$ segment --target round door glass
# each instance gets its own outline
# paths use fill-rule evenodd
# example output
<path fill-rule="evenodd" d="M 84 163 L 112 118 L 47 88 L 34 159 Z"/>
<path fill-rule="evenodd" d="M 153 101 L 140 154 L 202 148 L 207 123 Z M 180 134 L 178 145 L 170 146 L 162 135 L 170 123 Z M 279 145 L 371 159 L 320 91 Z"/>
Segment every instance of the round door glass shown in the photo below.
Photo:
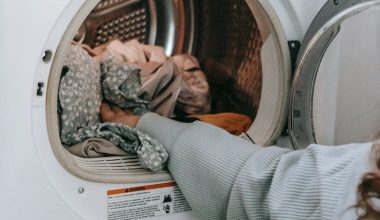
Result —
<path fill-rule="evenodd" d="M 335 7 L 332 2 L 327 2 L 314 21 L 309 30 L 298 59 L 298 65 L 295 73 L 291 95 L 290 124 L 290 135 L 295 148 L 303 148 L 312 143 L 335 145 L 357 142 L 367 142 L 375 140 L 380 131 L 380 64 L 379 60 L 380 54 L 380 1 L 355 1 L 353 2 L 345 2 Z"/>
<path fill-rule="evenodd" d="M 346 19 L 339 25 L 338 32 L 327 49 L 322 59 L 317 73 L 314 87 L 313 104 L 313 111 L 314 131 L 316 142 L 320 143 L 333 145 L 344 144 L 354 142 L 365 142 L 374 140 L 380 129 L 380 6 L 376 5 Z"/>

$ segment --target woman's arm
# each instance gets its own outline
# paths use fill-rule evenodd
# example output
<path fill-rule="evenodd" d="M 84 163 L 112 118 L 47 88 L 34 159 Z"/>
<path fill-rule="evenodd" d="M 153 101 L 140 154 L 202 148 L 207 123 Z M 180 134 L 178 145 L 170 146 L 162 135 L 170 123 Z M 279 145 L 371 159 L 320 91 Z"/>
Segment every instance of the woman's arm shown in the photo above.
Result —
<path fill-rule="evenodd" d="M 307 149 L 295 151 L 277 147 L 268 147 L 264 148 L 250 143 L 219 128 L 200 122 L 196 122 L 189 124 L 179 123 L 155 114 L 150 113 L 143 116 L 137 124 L 137 128 L 148 133 L 162 142 L 170 153 L 168 165 L 170 171 L 193 210 L 203 219 L 334 219 L 337 213 L 346 211 L 348 206 L 342 204 L 343 192 L 349 182 L 353 181 L 351 174 L 355 172 L 364 173 L 365 169 L 358 167 L 364 162 L 358 162 L 359 158 L 367 160 L 372 144 L 354 144 L 330 147 L 318 145 L 310 145 Z M 356 193 L 357 179 L 352 190 Z"/>
<path fill-rule="evenodd" d="M 168 167 L 171 173 L 181 189 L 185 197 L 195 212 L 204 219 L 223 219 L 226 217 L 230 194 L 236 178 L 238 174 L 248 159 L 254 154 L 263 148 L 252 144 L 238 137 L 232 135 L 223 130 L 201 122 L 196 122 L 189 124 L 180 123 L 160 116 L 152 113 L 148 113 L 141 118 L 137 125 L 138 129 L 150 135 L 163 143 L 170 155 Z"/>
<path fill-rule="evenodd" d="M 341 202 L 343 195 L 348 183 L 355 182 L 351 190 L 355 193 L 358 180 L 353 180 L 351 175 L 354 171 L 360 175 L 365 172 L 359 165 L 364 163 L 357 160 L 363 158 L 367 160 L 372 144 L 355 144 L 331 147 L 316 145 L 311 145 L 305 150 L 294 151 L 277 147 L 270 147 L 262 148 L 230 134 L 219 128 L 200 122 L 188 124 L 178 122 L 165 118 L 153 113 L 149 113 L 136 120 L 128 121 L 130 126 L 137 122 L 137 128 L 162 142 L 164 146 L 170 154 L 168 165 L 170 171 L 195 213 L 203 219 L 333 219 L 337 213 L 346 211 L 349 207 Z M 114 111 L 114 119 L 125 114 Z M 346 204 L 355 205 L 354 201 Z"/>
<path fill-rule="evenodd" d="M 141 117 L 133 115 L 118 108 L 112 108 L 106 104 L 102 104 L 101 109 L 101 114 L 103 121 L 108 121 L 122 123 L 134 127 L 160 141 L 164 146 L 170 155 L 168 163 L 168 167 L 170 171 L 193 210 L 204 219 L 226 219 L 230 194 L 238 174 L 248 159 L 254 154 L 263 148 L 255 145 L 254 145 L 238 137 L 234 136 L 219 128 L 201 122 L 187 123 L 181 123 L 158 115 L 153 113 L 148 113 Z"/>

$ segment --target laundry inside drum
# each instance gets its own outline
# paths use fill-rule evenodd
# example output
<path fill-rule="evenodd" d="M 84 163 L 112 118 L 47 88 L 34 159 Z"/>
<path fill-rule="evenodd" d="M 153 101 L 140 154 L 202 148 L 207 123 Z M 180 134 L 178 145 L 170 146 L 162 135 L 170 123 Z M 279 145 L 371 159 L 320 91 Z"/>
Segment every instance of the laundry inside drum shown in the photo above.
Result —
<path fill-rule="evenodd" d="M 89 16 L 79 30 L 77 35 L 85 35 L 84 40 L 80 42 L 92 48 L 102 49 L 104 45 L 114 40 L 125 42 L 132 40 L 137 40 L 141 43 L 155 45 L 163 47 L 167 56 L 178 54 L 192 54 L 198 59 L 201 68 L 207 76 L 212 98 L 212 113 L 225 112 L 235 112 L 244 114 L 254 119 L 260 100 L 262 80 L 260 50 L 262 46 L 262 42 L 259 30 L 253 14 L 244 0 L 238 1 L 212 1 L 170 1 L 160 2 L 138 1 L 115 1 L 111 4 L 102 0 Z M 125 4 L 124 8 L 119 6 Z"/>
<path fill-rule="evenodd" d="M 130 146 L 145 139 L 157 150 L 156 141 L 134 129 L 104 122 L 100 116 L 100 106 L 103 101 L 110 106 L 126 110 L 138 115 L 151 111 L 182 122 L 201 120 L 224 127 L 223 120 L 234 120 L 238 123 L 229 123 L 225 129 L 231 133 L 238 135 L 248 130 L 255 118 L 260 101 L 262 80 L 261 49 L 263 43 L 258 26 L 252 13 L 245 1 L 157 1 L 115 1 L 105 0 L 99 2 L 81 25 L 71 44 L 63 66 L 58 97 L 58 117 L 60 121 L 60 134 L 63 145 L 73 154 L 78 166 L 88 172 L 108 174 L 120 174 L 130 172 L 137 174 L 163 170 L 164 166 L 159 163 L 167 159 L 162 150 L 155 154 L 162 156 L 156 161 L 142 161 L 140 155 L 136 157 L 136 146 Z M 106 166 L 118 161 L 112 169 Z M 125 142 L 125 133 L 129 134 L 129 140 Z M 228 129 L 231 125 L 236 127 Z"/>

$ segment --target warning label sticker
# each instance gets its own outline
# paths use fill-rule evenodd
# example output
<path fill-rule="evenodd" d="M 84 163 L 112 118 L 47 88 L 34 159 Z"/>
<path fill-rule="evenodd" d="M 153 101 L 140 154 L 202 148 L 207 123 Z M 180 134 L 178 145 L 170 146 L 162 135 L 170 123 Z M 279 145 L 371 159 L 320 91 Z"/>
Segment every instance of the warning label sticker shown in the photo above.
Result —
<path fill-rule="evenodd" d="M 191 209 L 177 185 L 174 181 L 165 183 L 143 186 L 112 190 L 107 191 L 107 220 L 119 220 L 140 219 L 150 217 L 165 215 L 191 210 Z"/>

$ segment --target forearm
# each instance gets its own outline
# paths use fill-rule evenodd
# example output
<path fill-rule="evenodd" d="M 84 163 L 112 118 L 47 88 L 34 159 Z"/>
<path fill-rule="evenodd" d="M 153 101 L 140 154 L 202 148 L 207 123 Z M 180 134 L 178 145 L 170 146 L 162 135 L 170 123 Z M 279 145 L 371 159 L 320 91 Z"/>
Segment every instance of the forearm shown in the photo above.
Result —
<path fill-rule="evenodd" d="M 260 150 L 261 147 L 256 146 L 228 133 L 221 129 L 199 122 L 188 124 L 179 123 L 153 114 L 148 114 L 141 119 L 137 126 L 137 128 L 149 134 L 153 137 L 161 141 L 170 153 L 169 164 L 169 169 L 195 213 L 196 212 L 202 217 L 206 219 L 221 219 L 225 218 L 231 189 L 240 170 L 251 155 Z"/>
<path fill-rule="evenodd" d="M 192 208 L 202 219 L 308 219 L 335 219 L 336 210 L 347 209 L 351 204 L 340 205 L 340 199 L 347 184 L 352 181 L 351 173 L 358 168 L 357 182 L 361 178 L 362 174 L 368 172 L 367 165 L 360 168 L 359 164 L 365 164 L 360 159 L 367 161 L 371 153 L 372 143 L 346 145 L 331 147 L 312 145 L 303 150 L 294 151 L 287 149 L 276 147 L 261 148 L 215 127 L 199 122 L 188 124 L 177 123 L 165 118 L 156 118 L 152 117 L 152 122 L 142 119 L 140 128 L 164 143 L 165 147 L 170 151 L 169 169 Z M 145 127 L 151 127 L 145 131 Z"/>
<path fill-rule="evenodd" d="M 191 125 L 187 123 L 183 123 L 179 122 L 166 118 L 154 113 L 147 113 L 141 117 L 136 126 L 137 129 L 143 132 L 160 141 L 164 146 L 168 152 L 170 154 L 173 147 L 174 143 L 178 138 L 184 130 L 185 131 Z"/>

